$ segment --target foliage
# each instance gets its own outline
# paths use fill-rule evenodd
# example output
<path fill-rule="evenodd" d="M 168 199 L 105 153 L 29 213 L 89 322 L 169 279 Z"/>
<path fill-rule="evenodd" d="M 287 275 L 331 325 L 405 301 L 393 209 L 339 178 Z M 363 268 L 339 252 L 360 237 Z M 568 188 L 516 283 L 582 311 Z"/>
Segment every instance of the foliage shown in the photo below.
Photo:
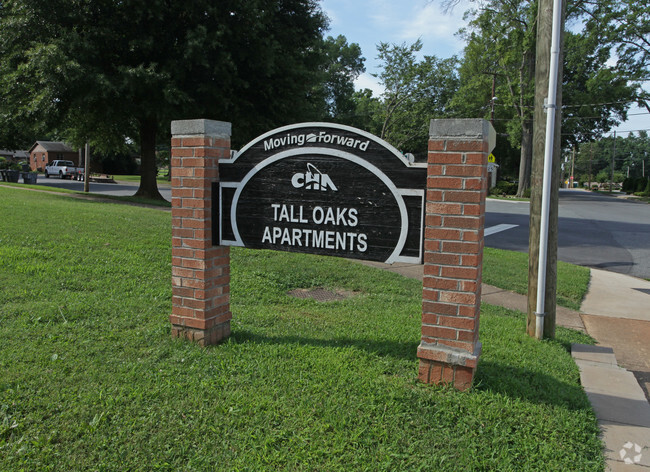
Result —
<path fill-rule="evenodd" d="M 325 108 L 322 119 L 346 123 L 353 119 L 356 109 L 354 82 L 365 69 L 363 64 L 365 60 L 361 55 L 361 49 L 357 43 L 349 44 L 344 36 L 340 35 L 335 38 L 328 36 L 322 43 L 324 57 L 322 86 L 323 102 Z"/>
<path fill-rule="evenodd" d="M 650 5 L 644 2 L 637 2 L 633 0 L 621 0 L 619 1 L 584 2 L 583 7 L 588 13 L 586 26 L 600 38 L 601 42 L 615 48 L 617 55 L 617 67 L 623 69 L 632 77 L 646 77 L 650 66 L 650 42 L 648 38 L 650 31 Z"/>
<path fill-rule="evenodd" d="M 599 38 L 583 33 L 578 34 L 566 31 L 564 35 L 564 57 L 562 127 L 562 146 L 567 147 L 581 143 L 593 141 L 626 119 L 626 113 L 636 96 L 637 84 L 630 83 L 626 74 L 616 67 L 610 65 L 610 49 L 599 44 Z"/>
<path fill-rule="evenodd" d="M 489 193 L 492 195 L 499 195 L 503 196 L 508 195 L 515 195 L 517 192 L 517 184 L 512 182 L 504 181 L 498 181 L 494 187 L 490 188 Z"/>
<path fill-rule="evenodd" d="M 381 100 L 375 104 L 374 111 L 379 114 L 374 120 L 374 124 L 379 125 L 373 132 L 390 143 L 398 149 L 413 153 L 426 151 L 430 119 L 447 116 L 449 103 L 457 88 L 458 81 L 456 72 L 457 58 L 439 59 L 434 56 L 425 56 L 421 61 L 416 57 L 423 43 L 419 40 L 410 45 L 405 44 L 399 45 L 384 43 L 378 44 L 378 58 L 381 62 L 381 71 L 377 76 L 384 89 Z M 363 99 L 364 95 L 358 95 L 357 99 Z"/>
<path fill-rule="evenodd" d="M 622 187 L 622 191 L 631 194 L 642 194 L 647 193 L 648 189 L 647 187 L 650 180 L 650 177 L 627 177 L 623 182 Z"/>
<path fill-rule="evenodd" d="M 95 149 L 117 151 L 129 139 L 139 143 L 142 162 L 142 179 L 139 194 L 160 197 L 155 184 L 155 147 L 159 138 L 168 141 L 169 122 L 174 119 L 203 117 L 231 121 L 235 128 L 234 142 L 244 142 L 276 125 L 316 117 L 319 108 L 312 90 L 321 78 L 318 69 L 323 59 L 321 45 L 325 19 L 314 0 L 258 0 L 246 2 L 168 2 L 163 0 L 91 1 L 11 0 L 3 3 L 0 30 L 0 97 L 2 101 L 1 129 L 11 132 L 24 123 L 26 128 L 59 129 L 75 145 L 89 140 Z"/>
<path fill-rule="evenodd" d="M 609 181 L 611 174 L 611 166 L 613 158 L 616 180 L 621 183 L 627 175 L 631 177 L 640 177 L 650 175 L 650 160 L 647 152 L 650 147 L 650 138 L 646 132 L 640 132 L 636 134 L 630 134 L 625 138 L 610 136 L 601 139 L 595 142 L 581 144 L 577 147 L 575 163 L 575 175 L 582 175 L 581 180 L 588 181 L 590 168 L 593 182 L 597 180 L 594 176 L 600 173 L 608 175 L 604 181 Z"/>
<path fill-rule="evenodd" d="M 420 337 L 421 283 L 340 259 L 260 251 L 232 250 L 232 290 L 233 334 L 225 344 L 208 349 L 170 338 L 168 315 L 171 309 L 170 264 L 170 214 L 161 211 L 74 200 L 0 188 L 0 210 L 7 224 L 0 225 L 0 335 L 4 341 L 0 344 L 0 469 L 5 470 L 382 470 L 603 470 L 604 464 L 596 420 L 580 383 L 578 370 L 565 347 L 570 342 L 591 342 L 582 334 L 558 328 L 558 341 L 538 342 L 524 334 L 525 315 L 484 305 L 481 316 L 482 353 L 474 388 L 467 392 L 418 384 L 415 353 Z M 328 304 L 288 297 L 286 290 L 317 286 L 355 291 L 357 296 Z M 57 237 L 52 239 L 51 226 L 57 226 Z"/>
<path fill-rule="evenodd" d="M 532 156 L 532 122 L 534 99 L 534 74 L 537 3 L 523 0 L 518 2 L 506 2 L 490 1 L 477 4 L 477 8 L 470 9 L 466 14 L 470 21 L 466 29 L 461 30 L 460 35 L 468 42 L 460 70 L 461 85 L 452 103 L 455 113 L 461 116 L 491 118 L 500 136 L 506 136 L 511 146 L 520 150 L 518 168 L 518 197 L 529 185 Z"/>
<path fill-rule="evenodd" d="M 460 69 L 461 86 L 452 103 L 458 116 L 494 118 L 494 125 L 499 136 L 507 136 L 510 146 L 521 151 L 519 161 L 509 158 L 500 161 L 502 173 L 513 175 L 512 167 L 519 170 L 518 175 L 519 182 L 518 195 L 529 185 L 530 161 L 532 157 L 532 115 L 533 105 L 537 2 L 521 0 L 516 2 L 475 2 L 476 8 L 468 11 L 469 27 L 460 32 L 467 42 Z M 563 146 L 590 141 L 606 132 L 626 118 L 626 112 L 638 94 L 638 83 L 629 82 L 629 75 L 625 70 L 610 65 L 611 47 L 601 41 L 601 35 L 593 28 L 587 27 L 576 32 L 565 31 L 564 37 L 562 133 Z M 569 16 L 572 21 L 582 21 L 587 3 L 580 8 L 569 4 Z M 492 81 L 494 79 L 495 101 L 491 97 Z M 501 150 L 502 155 L 509 156 L 511 152 Z"/>

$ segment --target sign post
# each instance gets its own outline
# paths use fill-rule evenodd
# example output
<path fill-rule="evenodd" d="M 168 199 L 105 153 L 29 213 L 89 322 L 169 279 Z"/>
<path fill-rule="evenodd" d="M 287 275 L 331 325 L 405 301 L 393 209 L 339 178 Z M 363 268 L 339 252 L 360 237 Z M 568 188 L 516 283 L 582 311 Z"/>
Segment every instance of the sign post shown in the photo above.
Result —
<path fill-rule="evenodd" d="M 492 127 L 483 120 L 432 120 L 428 163 L 416 163 L 380 138 L 351 127 L 328 123 L 303 123 L 279 128 L 258 137 L 237 152 L 230 152 L 230 124 L 205 120 L 172 122 L 172 333 L 205 344 L 216 344 L 230 334 L 230 266 L 229 246 L 299 252 L 385 262 L 424 263 L 422 337 L 417 353 L 420 360 L 420 380 L 429 383 L 449 382 L 461 390 L 470 386 L 480 351 L 478 329 L 488 152 L 494 147 Z"/>

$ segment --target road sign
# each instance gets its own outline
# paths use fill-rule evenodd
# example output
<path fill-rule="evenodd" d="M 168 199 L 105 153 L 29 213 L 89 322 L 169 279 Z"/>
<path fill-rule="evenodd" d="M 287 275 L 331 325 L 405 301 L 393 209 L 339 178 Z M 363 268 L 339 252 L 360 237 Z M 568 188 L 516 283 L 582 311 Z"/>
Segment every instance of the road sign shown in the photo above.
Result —
<path fill-rule="evenodd" d="M 496 162 L 496 158 L 495 157 L 491 152 L 488 157 L 488 162 L 490 163 L 494 163 Z"/>

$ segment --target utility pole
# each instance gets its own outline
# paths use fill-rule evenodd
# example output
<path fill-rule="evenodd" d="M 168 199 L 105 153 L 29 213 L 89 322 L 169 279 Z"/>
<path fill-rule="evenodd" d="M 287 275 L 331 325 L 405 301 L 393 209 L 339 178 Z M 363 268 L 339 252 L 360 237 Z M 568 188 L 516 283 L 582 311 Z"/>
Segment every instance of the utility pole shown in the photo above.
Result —
<path fill-rule="evenodd" d="M 88 193 L 89 191 L 89 184 L 90 162 L 90 147 L 88 141 L 85 145 L 85 149 L 84 172 L 84 192 Z"/>
<path fill-rule="evenodd" d="M 530 336 L 551 338 L 555 337 L 556 315 L 558 214 L 559 182 L 561 154 L 560 150 L 561 126 L 562 81 L 557 79 L 562 77 L 563 70 L 562 37 L 565 2 L 561 0 L 540 0 L 538 8 L 538 22 L 535 73 L 535 99 L 533 141 L 533 157 L 531 179 L 528 288 L 527 332 Z M 553 35 L 554 12 L 561 13 L 560 24 Z M 547 143 L 547 127 L 552 131 L 553 143 Z M 548 110 L 545 102 L 551 91 L 556 101 L 549 100 Z M 544 189 L 545 177 L 549 174 L 549 186 Z M 552 159 L 545 159 L 546 154 L 551 154 Z M 553 39 L 558 39 L 558 44 L 553 43 Z M 551 71 L 557 77 L 551 78 Z M 555 88 L 548 86 L 555 83 Z M 550 117 L 555 118 L 550 124 Z M 547 112 L 553 114 L 547 117 Z M 542 313 L 537 312 L 542 308 Z"/>
<path fill-rule="evenodd" d="M 496 89 L 496 73 L 492 75 L 492 81 L 491 102 L 491 117 L 490 122 L 494 127 L 495 107 L 495 102 L 494 104 Z"/>
<path fill-rule="evenodd" d="M 574 186 L 575 176 L 574 178 L 575 158 L 576 149 L 574 144 L 572 154 L 571 174 L 570 184 L 572 189 Z"/>
<path fill-rule="evenodd" d="M 593 149 L 593 144 L 595 143 L 590 143 L 590 148 L 589 167 L 589 189 L 591 192 L 592 173 L 592 169 Z"/>
<path fill-rule="evenodd" d="M 611 160 L 611 166 L 610 185 L 609 192 L 612 193 L 613 191 L 614 169 L 615 165 L 616 143 L 616 131 L 614 131 L 613 138 L 614 136 L 613 149 Z"/>

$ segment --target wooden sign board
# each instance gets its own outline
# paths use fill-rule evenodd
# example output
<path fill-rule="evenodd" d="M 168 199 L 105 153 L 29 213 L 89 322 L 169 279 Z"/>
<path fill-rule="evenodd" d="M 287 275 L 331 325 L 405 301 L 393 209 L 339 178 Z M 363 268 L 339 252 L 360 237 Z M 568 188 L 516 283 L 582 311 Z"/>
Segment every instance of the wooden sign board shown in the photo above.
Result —
<path fill-rule="evenodd" d="M 220 160 L 218 181 L 213 204 L 218 227 L 214 228 L 215 244 L 319 254 L 385 262 L 421 262 L 425 194 L 427 173 L 425 164 L 414 164 L 392 146 L 375 136 L 351 127 L 328 123 L 304 123 L 283 127 L 269 132 L 253 140 L 228 160 Z"/>

